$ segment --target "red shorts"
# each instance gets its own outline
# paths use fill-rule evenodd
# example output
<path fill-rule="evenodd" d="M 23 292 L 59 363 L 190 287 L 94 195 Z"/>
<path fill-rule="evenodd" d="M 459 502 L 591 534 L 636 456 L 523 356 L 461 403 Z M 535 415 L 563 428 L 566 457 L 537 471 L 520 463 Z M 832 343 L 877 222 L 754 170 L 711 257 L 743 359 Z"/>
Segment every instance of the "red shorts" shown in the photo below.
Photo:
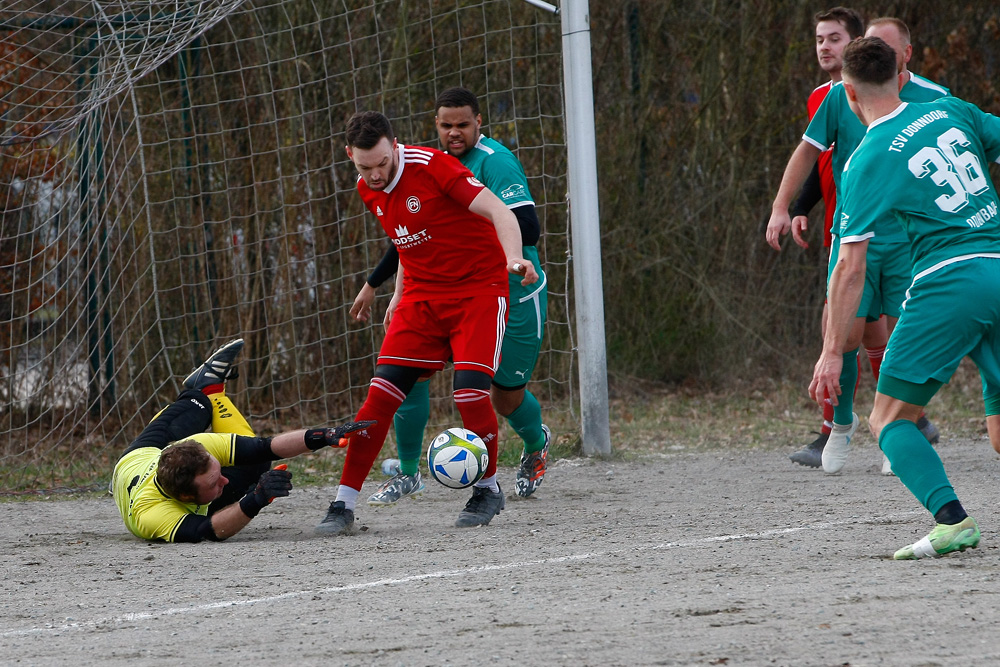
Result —
<path fill-rule="evenodd" d="M 408 302 L 404 299 L 397 307 L 380 349 L 378 363 L 441 370 L 449 359 L 453 360 L 455 370 L 476 370 L 493 376 L 499 363 L 502 340 L 507 318 L 507 298 L 503 296 L 477 296 L 458 299 Z"/>

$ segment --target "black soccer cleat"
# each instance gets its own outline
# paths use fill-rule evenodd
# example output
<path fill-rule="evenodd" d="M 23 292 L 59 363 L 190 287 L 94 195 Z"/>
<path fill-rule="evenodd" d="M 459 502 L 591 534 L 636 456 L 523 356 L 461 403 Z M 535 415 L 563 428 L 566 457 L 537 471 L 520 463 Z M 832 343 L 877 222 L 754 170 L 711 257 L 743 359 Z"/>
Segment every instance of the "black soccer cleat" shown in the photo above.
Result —
<path fill-rule="evenodd" d="M 790 460 L 801 465 L 814 468 L 819 468 L 822 464 L 822 453 L 830 434 L 820 433 L 814 441 L 802 449 L 794 453 L 789 456 Z"/>
<path fill-rule="evenodd" d="M 227 380 L 237 378 L 238 374 L 234 365 L 235 359 L 244 346 L 244 341 L 241 337 L 224 344 L 209 356 L 204 363 L 189 374 L 183 382 L 183 386 L 187 389 L 201 390 L 212 385 L 221 384 Z"/>
<path fill-rule="evenodd" d="M 493 517 L 505 508 L 505 498 L 502 490 L 496 493 L 485 487 L 474 487 L 472 496 L 458 517 L 455 523 L 455 527 L 474 527 L 488 525 Z"/>
<path fill-rule="evenodd" d="M 336 535 L 347 534 L 354 531 L 355 518 L 353 510 L 346 508 L 345 502 L 341 501 L 335 501 L 330 504 L 327 514 L 320 524 L 315 529 L 316 534 Z"/>

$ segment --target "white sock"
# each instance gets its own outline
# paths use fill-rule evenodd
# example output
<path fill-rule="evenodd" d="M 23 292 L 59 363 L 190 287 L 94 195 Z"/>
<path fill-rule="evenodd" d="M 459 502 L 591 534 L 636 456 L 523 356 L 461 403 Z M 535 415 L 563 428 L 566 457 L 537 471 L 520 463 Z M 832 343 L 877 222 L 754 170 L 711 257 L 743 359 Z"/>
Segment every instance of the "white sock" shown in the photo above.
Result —
<path fill-rule="evenodd" d="M 497 480 L 497 474 L 496 474 L 488 478 L 484 478 L 475 484 L 475 487 L 488 488 L 494 493 L 499 493 L 500 491 L 499 486 Z"/>
<path fill-rule="evenodd" d="M 337 492 L 336 501 L 343 501 L 345 504 L 345 508 L 353 511 L 355 509 L 360 491 L 344 485 L 340 485 Z"/>

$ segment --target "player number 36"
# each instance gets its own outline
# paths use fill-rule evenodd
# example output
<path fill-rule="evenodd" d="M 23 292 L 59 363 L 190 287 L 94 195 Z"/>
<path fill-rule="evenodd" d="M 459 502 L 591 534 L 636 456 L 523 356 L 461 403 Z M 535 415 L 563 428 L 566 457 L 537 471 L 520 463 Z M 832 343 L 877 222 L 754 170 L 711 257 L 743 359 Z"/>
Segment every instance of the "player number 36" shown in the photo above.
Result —
<path fill-rule="evenodd" d="M 969 197 L 979 194 L 988 189 L 988 183 L 977 156 L 971 151 L 958 152 L 960 147 L 968 147 L 970 143 L 964 133 L 956 128 L 951 128 L 937 138 L 937 147 L 924 147 L 909 159 L 908 168 L 919 180 L 929 175 L 934 183 L 952 189 L 954 194 L 944 194 L 935 199 L 935 203 L 945 212 L 953 213 L 959 211 L 968 204 Z"/>

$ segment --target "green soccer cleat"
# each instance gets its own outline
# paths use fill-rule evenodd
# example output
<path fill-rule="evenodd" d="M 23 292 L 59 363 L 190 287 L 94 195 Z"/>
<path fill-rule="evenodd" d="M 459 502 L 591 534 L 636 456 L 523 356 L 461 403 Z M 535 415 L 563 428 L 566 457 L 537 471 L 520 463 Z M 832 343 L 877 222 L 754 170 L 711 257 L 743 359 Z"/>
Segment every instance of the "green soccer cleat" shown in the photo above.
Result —
<path fill-rule="evenodd" d="M 933 530 L 925 537 L 913 544 L 896 551 L 893 557 L 896 560 L 913 560 L 931 557 L 939 557 L 954 551 L 963 551 L 968 548 L 976 548 L 980 540 L 980 531 L 976 522 L 972 517 L 966 517 L 963 521 L 957 524 L 937 524 Z"/>

